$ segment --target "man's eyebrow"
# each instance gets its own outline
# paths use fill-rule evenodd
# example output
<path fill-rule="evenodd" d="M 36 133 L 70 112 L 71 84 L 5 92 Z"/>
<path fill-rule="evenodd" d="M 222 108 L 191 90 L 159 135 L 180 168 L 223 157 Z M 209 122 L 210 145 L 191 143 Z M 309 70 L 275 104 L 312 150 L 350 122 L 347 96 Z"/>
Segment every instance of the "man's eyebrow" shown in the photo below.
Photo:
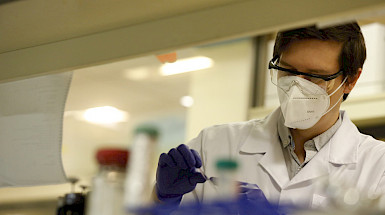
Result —
<path fill-rule="evenodd" d="M 312 74 L 326 74 L 324 73 L 328 74 L 330 73 L 333 74 L 330 72 L 325 70 L 319 69 L 309 69 L 308 72 Z M 298 71 L 298 70 L 294 67 L 288 63 L 282 60 L 278 60 L 280 61 L 278 62 L 284 66 L 286 66 L 293 69 L 293 70 Z M 305 72 L 303 71 L 299 71 L 300 72 Z"/>

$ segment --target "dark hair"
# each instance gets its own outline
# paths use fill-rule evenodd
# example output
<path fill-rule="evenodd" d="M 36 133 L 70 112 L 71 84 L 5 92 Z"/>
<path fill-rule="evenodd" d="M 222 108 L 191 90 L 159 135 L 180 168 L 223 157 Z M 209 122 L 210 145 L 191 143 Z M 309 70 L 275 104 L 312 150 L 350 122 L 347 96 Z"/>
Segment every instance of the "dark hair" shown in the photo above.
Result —
<path fill-rule="evenodd" d="M 324 28 L 318 28 L 313 26 L 280 32 L 277 35 L 274 47 L 273 57 L 279 57 L 292 42 L 307 39 L 330 40 L 338 42 L 343 44 L 339 59 L 340 69 L 344 71 L 344 76 L 349 78 L 347 80 L 349 83 L 357 74 L 358 69 L 363 67 L 364 62 L 366 58 L 366 51 L 365 42 L 359 25 L 355 22 L 341 25 Z M 344 94 L 343 101 L 347 98 L 348 94 Z"/>

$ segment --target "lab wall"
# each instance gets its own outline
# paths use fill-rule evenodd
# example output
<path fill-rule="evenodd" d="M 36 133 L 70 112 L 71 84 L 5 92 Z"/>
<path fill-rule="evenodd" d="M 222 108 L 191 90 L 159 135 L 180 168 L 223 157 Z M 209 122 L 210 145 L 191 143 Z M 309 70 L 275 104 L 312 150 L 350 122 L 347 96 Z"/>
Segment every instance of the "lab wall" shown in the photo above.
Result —
<path fill-rule="evenodd" d="M 251 99 L 251 95 L 255 56 L 254 51 L 254 45 L 251 38 L 242 40 L 230 41 L 226 43 L 216 44 L 201 48 L 200 53 L 213 59 L 215 63 L 213 67 L 205 71 L 193 73 L 191 77 L 190 92 L 195 101 L 193 106 L 187 110 L 186 133 L 186 140 L 196 137 L 201 129 L 213 125 L 246 120 Z"/>
<path fill-rule="evenodd" d="M 98 149 L 104 147 L 115 147 L 131 149 L 135 127 L 145 124 L 158 128 L 160 135 L 158 141 L 157 153 L 154 159 L 155 163 L 159 154 L 188 141 L 197 135 L 201 129 L 210 125 L 246 120 L 251 92 L 253 71 L 254 51 L 252 39 L 245 38 L 211 45 L 196 47 L 186 50 L 176 50 L 179 60 L 195 56 L 204 56 L 212 59 L 213 65 L 209 68 L 184 74 L 167 77 L 157 77 L 158 67 L 163 65 L 159 62 L 155 62 L 156 56 L 148 56 L 143 59 L 134 59 L 124 63 L 125 69 L 146 67 L 152 73 L 152 79 L 132 81 L 125 79 L 122 68 L 116 64 L 74 71 L 73 78 L 67 100 L 66 109 L 64 114 L 63 129 L 62 158 L 63 166 L 68 177 L 75 177 L 80 180 L 75 187 L 76 193 L 81 191 L 80 185 L 91 186 L 92 180 L 99 168 L 94 155 Z M 68 184 L 33 187 L 0 188 L 0 200 L 4 205 L 4 209 L 0 208 L 0 214 L 7 209 L 10 214 L 28 210 L 27 209 L 14 207 L 17 203 L 22 204 L 29 203 L 30 213 L 37 210 L 34 205 L 44 202 L 55 203 L 58 197 L 70 192 L 72 187 Z M 84 107 L 104 106 L 113 105 L 130 114 L 127 120 L 113 124 L 94 124 L 83 119 Z M 182 107 L 178 98 L 183 95 L 190 95 L 194 100 L 194 104 L 190 107 Z M 161 94 L 161 90 L 167 92 L 167 87 L 172 95 L 168 97 Z M 154 181 L 154 174 L 149 176 Z M 157 101 L 152 103 L 150 98 Z M 155 173 L 155 166 L 151 172 Z M 50 214 L 41 212 L 40 214 Z"/>
<path fill-rule="evenodd" d="M 162 107 L 152 108 L 142 112 L 135 112 L 133 108 L 122 109 L 131 113 L 127 121 L 109 125 L 92 124 L 82 119 L 81 111 L 66 111 L 64 120 L 63 147 L 63 160 L 64 168 L 68 176 L 80 177 L 82 183 L 90 185 L 92 178 L 97 172 L 98 168 L 95 158 L 95 154 L 98 149 L 104 147 L 117 147 L 130 149 L 133 139 L 133 132 L 137 126 L 145 124 L 156 127 L 159 131 L 158 147 L 156 156 L 182 143 L 186 143 L 197 135 L 201 129 L 211 125 L 231 122 L 242 121 L 246 119 L 249 105 L 251 84 L 253 72 L 254 51 L 252 39 L 239 39 L 200 47 L 196 47 L 190 50 L 178 50 L 177 54 L 182 61 L 185 57 L 204 56 L 210 58 L 214 64 L 209 68 L 191 72 L 187 74 L 180 74 L 168 78 L 173 79 L 184 75 L 189 82 L 178 90 L 186 93 L 193 98 L 194 104 L 189 107 L 183 107 L 177 102 L 172 105 L 166 105 Z M 67 103 L 76 102 L 75 95 L 81 91 L 88 91 L 86 86 L 76 89 L 82 82 L 78 81 L 80 74 L 75 72 L 74 76 L 73 87 L 70 91 Z M 127 94 L 122 93 L 121 97 L 116 97 L 116 100 L 129 100 L 133 103 L 140 103 L 140 96 L 130 96 L 127 90 Z M 163 103 L 173 103 L 165 97 Z M 108 100 L 98 104 L 108 105 Z M 74 105 L 67 104 L 68 108 Z M 108 87 L 104 84 L 106 91 Z M 155 97 L 152 99 L 163 99 Z M 88 96 L 92 97 L 89 92 Z"/>

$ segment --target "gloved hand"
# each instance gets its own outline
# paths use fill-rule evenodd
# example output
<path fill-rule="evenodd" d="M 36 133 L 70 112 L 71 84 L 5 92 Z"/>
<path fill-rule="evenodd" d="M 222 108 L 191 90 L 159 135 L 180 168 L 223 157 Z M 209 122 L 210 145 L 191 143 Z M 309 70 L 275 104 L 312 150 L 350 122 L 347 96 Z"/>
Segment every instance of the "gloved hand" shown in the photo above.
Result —
<path fill-rule="evenodd" d="M 175 202 L 179 202 L 184 194 L 190 192 L 195 189 L 197 183 L 202 183 L 206 181 L 206 178 L 200 172 L 196 171 L 196 168 L 200 168 L 202 166 L 202 162 L 198 152 L 192 149 L 189 149 L 186 145 L 182 144 L 177 147 L 172 149 L 166 154 L 165 153 L 161 154 L 159 159 L 156 177 L 156 192 L 157 196 L 160 201 Z"/>
<path fill-rule="evenodd" d="M 280 215 L 279 214 L 273 206 L 269 203 L 261 189 L 255 184 L 251 184 L 243 182 L 239 182 L 239 197 L 242 204 L 242 207 L 239 208 L 238 214 L 241 215 L 248 215 L 255 214 L 255 210 L 258 208 L 258 214 Z"/>
<path fill-rule="evenodd" d="M 244 182 L 239 182 L 239 194 L 240 198 L 244 198 L 251 201 L 267 201 L 267 200 L 261 189 L 255 184 L 251 184 Z"/>

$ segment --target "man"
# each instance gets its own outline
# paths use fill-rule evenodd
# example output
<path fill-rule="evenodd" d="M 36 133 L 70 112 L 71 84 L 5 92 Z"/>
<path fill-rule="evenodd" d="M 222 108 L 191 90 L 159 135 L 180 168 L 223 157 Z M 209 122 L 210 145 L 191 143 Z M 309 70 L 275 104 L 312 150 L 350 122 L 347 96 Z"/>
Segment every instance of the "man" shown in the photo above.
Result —
<path fill-rule="evenodd" d="M 366 55 L 366 51 L 363 37 L 357 22 L 321 29 L 313 26 L 278 33 L 275 43 L 273 58 L 269 64 L 272 81 L 277 87 L 281 107 L 262 120 L 253 120 L 246 122 L 215 126 L 205 129 L 186 146 L 182 145 L 166 154 L 161 155 L 158 165 L 156 191 L 160 201 L 180 202 L 183 195 L 186 200 L 195 199 L 203 201 L 211 197 L 216 191 L 212 183 L 205 182 L 207 177 L 216 177 L 215 164 L 217 159 L 222 157 L 236 159 L 241 166 L 237 180 L 257 185 L 269 201 L 281 204 L 299 204 L 311 207 L 325 206 L 339 196 L 331 194 L 329 188 L 337 185 L 342 191 L 353 190 L 360 194 L 362 198 L 373 197 L 385 193 L 385 144 L 366 135 L 360 133 L 344 111 L 340 111 L 340 105 L 354 87 L 361 74 Z M 205 176 L 196 169 L 202 166 Z"/>

